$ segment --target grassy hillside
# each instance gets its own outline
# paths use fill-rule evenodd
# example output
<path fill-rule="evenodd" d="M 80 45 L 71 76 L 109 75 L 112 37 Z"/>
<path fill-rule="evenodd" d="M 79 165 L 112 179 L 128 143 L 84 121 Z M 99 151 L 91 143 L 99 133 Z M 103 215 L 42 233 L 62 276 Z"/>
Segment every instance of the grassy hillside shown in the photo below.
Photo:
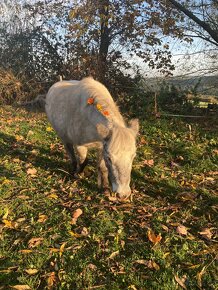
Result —
<path fill-rule="evenodd" d="M 68 162 L 61 143 L 44 116 L 27 113 L 10 107 L 2 107 L 0 111 L 0 263 L 0 289 L 108 289 L 112 290 L 125 289 L 139 290 L 152 289 L 157 290 L 192 289 L 216 289 L 217 268 L 215 264 L 217 257 L 217 226 L 218 200 L 216 179 L 218 172 L 217 162 L 218 153 L 217 148 L 218 140 L 216 124 L 211 120 L 201 124 L 191 124 L 178 120 L 141 120 L 141 131 L 138 141 L 138 153 L 133 167 L 132 178 L 133 194 L 130 201 L 119 203 L 114 196 L 105 196 L 97 190 L 97 175 L 95 161 L 95 151 L 91 154 L 93 158 L 84 175 L 78 180 L 72 180 L 69 170 Z"/>
<path fill-rule="evenodd" d="M 198 94 L 198 97 L 207 98 L 212 98 L 212 102 L 218 102 L 217 97 L 218 99 L 218 75 L 214 75 L 210 76 L 203 76 L 181 77 L 173 77 L 163 80 L 166 82 L 175 86 L 180 87 L 184 90 L 188 90 L 193 89 L 196 85 L 196 90 Z M 145 87 L 147 87 L 150 91 L 152 88 L 156 90 L 156 89 L 162 85 L 163 79 L 161 78 L 147 78 L 149 79 L 145 79 Z"/>

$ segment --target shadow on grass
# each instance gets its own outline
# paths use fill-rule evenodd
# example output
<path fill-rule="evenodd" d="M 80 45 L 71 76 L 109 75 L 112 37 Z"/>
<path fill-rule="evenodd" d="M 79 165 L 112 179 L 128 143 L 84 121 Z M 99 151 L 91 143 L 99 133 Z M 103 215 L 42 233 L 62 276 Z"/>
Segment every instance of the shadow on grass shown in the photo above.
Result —
<path fill-rule="evenodd" d="M 6 156 L 10 156 L 13 158 L 18 158 L 26 163 L 32 162 L 31 163 L 34 167 L 38 167 L 47 170 L 56 171 L 59 169 L 63 169 L 63 171 L 69 171 L 69 163 L 64 161 L 63 156 L 62 152 L 51 152 L 50 150 L 43 147 L 37 144 L 31 144 L 24 141 L 26 140 L 21 140 L 17 141 L 15 137 L 11 135 L 0 132 L 0 142 L 1 146 L 0 155 L 2 157 Z M 33 149 L 39 152 L 38 155 L 31 152 Z M 5 173 L 9 176 L 9 171 Z M 60 160 L 61 157 L 63 160 Z"/>

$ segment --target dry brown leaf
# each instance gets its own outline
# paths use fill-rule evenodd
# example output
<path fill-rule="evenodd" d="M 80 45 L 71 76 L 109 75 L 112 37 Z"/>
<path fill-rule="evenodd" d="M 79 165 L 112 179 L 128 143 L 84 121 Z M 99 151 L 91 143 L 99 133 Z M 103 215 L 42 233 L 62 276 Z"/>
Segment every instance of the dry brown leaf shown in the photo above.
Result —
<path fill-rule="evenodd" d="M 24 137 L 20 135 L 15 135 L 15 137 L 16 141 L 20 141 L 24 140 Z"/>
<path fill-rule="evenodd" d="M 29 240 L 28 243 L 29 248 L 34 248 L 40 245 L 43 240 L 43 238 L 33 238 Z"/>
<path fill-rule="evenodd" d="M 145 160 L 143 161 L 144 165 L 151 167 L 154 165 L 154 160 L 152 159 L 148 159 L 150 160 Z"/>
<path fill-rule="evenodd" d="M 209 228 L 205 228 L 205 229 L 202 230 L 204 231 L 199 232 L 200 235 L 209 240 L 211 240 L 213 234 L 212 233 Z"/>
<path fill-rule="evenodd" d="M 153 231 L 149 229 L 147 235 L 148 235 L 148 239 L 153 243 L 156 244 L 160 242 L 162 238 L 161 234 L 159 234 L 156 236 Z"/>
<path fill-rule="evenodd" d="M 196 275 L 197 279 L 197 283 L 200 289 L 201 287 L 202 289 L 202 277 L 205 272 L 205 267 L 206 269 L 205 265 L 199 273 L 197 273 L 197 277 Z"/>
<path fill-rule="evenodd" d="M 155 262 L 151 260 L 150 259 L 147 263 L 147 267 L 151 269 L 159 270 L 160 268 L 160 266 Z"/>
<path fill-rule="evenodd" d="M 163 229 L 167 232 L 169 231 L 169 228 L 165 225 L 161 225 Z"/>
<path fill-rule="evenodd" d="M 11 286 L 11 288 L 19 290 L 27 290 L 32 289 L 27 285 L 14 285 L 16 286 Z"/>
<path fill-rule="evenodd" d="M 181 235 L 187 235 L 188 234 L 187 229 L 185 226 L 181 225 L 179 225 L 176 230 L 178 234 L 179 233 Z"/>
<path fill-rule="evenodd" d="M 81 233 L 81 235 L 85 237 L 88 236 L 89 232 L 87 228 L 85 227 L 83 227 Z"/>
<path fill-rule="evenodd" d="M 49 248 L 49 249 L 51 253 L 55 253 L 60 251 L 60 249 L 56 248 Z"/>
<path fill-rule="evenodd" d="M 117 197 L 113 196 L 107 196 L 108 200 L 112 202 L 114 202 L 118 200 Z"/>
<path fill-rule="evenodd" d="M 18 163 L 22 162 L 21 161 L 19 158 L 15 158 L 14 157 L 13 162 Z"/>
<path fill-rule="evenodd" d="M 79 217 L 80 216 L 81 216 L 83 212 L 80 208 L 76 210 L 75 210 L 73 214 L 72 221 L 71 219 L 71 224 L 76 224 L 77 220 Z"/>
<path fill-rule="evenodd" d="M 30 197 L 26 195 L 18 195 L 17 198 L 25 200 L 29 199 Z"/>
<path fill-rule="evenodd" d="M 56 282 L 56 277 L 55 272 L 51 272 L 50 274 L 49 272 L 49 276 L 47 281 L 48 287 L 51 287 L 49 288 L 53 287 Z"/>
<path fill-rule="evenodd" d="M 138 259 L 140 260 L 136 260 L 135 263 L 142 265 L 148 266 L 146 265 L 148 265 L 148 261 L 143 259 Z"/>
<path fill-rule="evenodd" d="M 36 176 L 37 170 L 34 168 L 28 168 L 27 170 L 27 174 L 31 176 L 32 177 Z"/>
<path fill-rule="evenodd" d="M 30 275 L 34 275 L 38 273 L 39 270 L 37 269 L 33 269 L 29 268 L 31 269 L 26 269 L 25 272 Z"/>
<path fill-rule="evenodd" d="M 174 277 L 176 281 L 183 289 L 187 289 L 185 283 L 185 282 L 187 278 L 185 274 L 182 278 L 179 278 L 176 274 Z"/>

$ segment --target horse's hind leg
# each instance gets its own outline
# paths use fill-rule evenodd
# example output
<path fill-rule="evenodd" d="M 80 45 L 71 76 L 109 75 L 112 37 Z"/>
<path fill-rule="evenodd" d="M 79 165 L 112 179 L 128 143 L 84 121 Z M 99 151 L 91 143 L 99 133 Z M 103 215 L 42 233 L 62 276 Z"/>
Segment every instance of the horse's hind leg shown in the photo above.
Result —
<path fill-rule="evenodd" d="M 86 146 L 78 146 L 74 149 L 76 149 L 77 161 L 77 173 L 79 173 L 83 172 L 84 169 L 88 162 L 87 153 L 88 150 Z"/>
<path fill-rule="evenodd" d="M 73 174 L 77 173 L 77 160 L 74 150 L 73 145 L 69 143 L 65 143 L 64 146 L 67 153 L 70 159 L 72 166 L 72 170 Z"/>

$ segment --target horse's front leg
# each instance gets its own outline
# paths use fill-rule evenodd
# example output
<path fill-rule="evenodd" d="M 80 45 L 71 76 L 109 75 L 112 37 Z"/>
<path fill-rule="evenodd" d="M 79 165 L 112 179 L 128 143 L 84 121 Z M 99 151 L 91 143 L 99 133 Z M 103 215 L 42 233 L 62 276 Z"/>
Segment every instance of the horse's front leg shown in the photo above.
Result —
<path fill-rule="evenodd" d="M 104 160 L 102 154 L 101 155 L 100 159 L 99 157 L 98 172 L 98 187 L 103 189 L 104 193 L 108 193 L 109 191 L 109 185 L 108 174 L 108 170 L 107 168 Z"/>
<path fill-rule="evenodd" d="M 85 146 L 76 146 L 75 151 L 76 149 L 77 163 L 77 173 L 82 173 L 85 167 L 88 163 L 87 152 L 88 152 L 88 148 Z"/>

